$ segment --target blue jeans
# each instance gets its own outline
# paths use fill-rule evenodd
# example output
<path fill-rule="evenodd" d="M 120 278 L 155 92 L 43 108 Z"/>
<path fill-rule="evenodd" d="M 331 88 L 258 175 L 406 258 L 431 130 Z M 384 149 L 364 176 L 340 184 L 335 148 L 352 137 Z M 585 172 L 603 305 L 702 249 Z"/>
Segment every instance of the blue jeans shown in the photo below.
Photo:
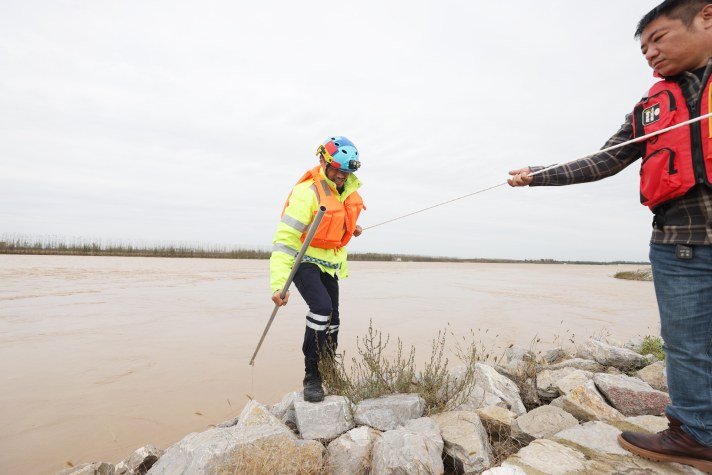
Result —
<path fill-rule="evenodd" d="M 655 289 L 661 320 L 661 335 L 664 341 L 669 392 L 672 403 L 666 409 L 666 414 L 682 422 L 684 430 L 702 444 L 712 448 L 712 246 L 693 246 L 693 259 L 683 259 L 676 257 L 676 245 L 650 244 L 650 255 Z"/>

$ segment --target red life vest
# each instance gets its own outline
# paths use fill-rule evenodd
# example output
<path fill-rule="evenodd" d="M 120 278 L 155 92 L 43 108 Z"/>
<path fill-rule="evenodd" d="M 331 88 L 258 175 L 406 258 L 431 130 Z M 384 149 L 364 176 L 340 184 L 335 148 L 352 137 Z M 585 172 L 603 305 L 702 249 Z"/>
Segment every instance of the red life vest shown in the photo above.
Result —
<path fill-rule="evenodd" d="M 326 207 L 326 211 L 318 228 L 312 239 L 310 246 L 326 249 L 334 249 L 343 247 L 349 242 L 353 235 L 359 215 L 365 208 L 362 198 L 357 191 L 353 191 L 342 203 L 324 178 L 320 174 L 321 166 L 317 166 L 306 172 L 300 179 L 297 184 L 312 180 L 316 189 L 319 204 Z M 306 230 L 301 237 L 302 242 L 306 239 Z M 289 202 L 288 198 L 283 210 L 283 215 Z"/>
<path fill-rule="evenodd" d="M 663 203 L 683 195 L 697 184 L 703 183 L 712 187 L 712 121 L 705 119 L 698 122 L 672 130 L 650 138 L 643 142 L 643 159 L 640 172 L 640 202 L 652 209 Z M 636 105 L 633 114 L 634 137 L 640 137 L 701 115 L 707 114 L 710 110 L 711 80 L 706 84 L 700 97 L 700 102 L 695 110 L 690 110 L 680 87 L 675 81 L 663 80 L 653 85 L 647 96 Z"/>

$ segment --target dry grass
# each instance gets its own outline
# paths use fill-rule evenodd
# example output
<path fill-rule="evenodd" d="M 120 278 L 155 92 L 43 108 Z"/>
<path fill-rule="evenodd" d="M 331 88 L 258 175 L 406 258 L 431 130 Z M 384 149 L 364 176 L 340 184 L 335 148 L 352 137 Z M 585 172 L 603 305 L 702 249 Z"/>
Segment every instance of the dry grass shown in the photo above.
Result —
<path fill-rule="evenodd" d="M 293 443 L 287 443 L 283 440 L 278 438 L 240 446 L 231 456 L 229 461 L 218 466 L 214 472 L 218 475 L 307 475 L 326 475 L 328 471 L 325 465 L 324 448 L 320 443 L 314 442 L 307 446 L 300 447 Z"/>
<path fill-rule="evenodd" d="M 527 445 L 527 444 L 513 438 L 510 434 L 488 433 L 488 437 L 492 452 L 493 457 L 492 460 L 492 468 L 501 465 L 509 456 L 516 454 L 519 450 Z"/>
<path fill-rule="evenodd" d="M 638 269 L 633 271 L 621 271 L 614 274 L 615 278 L 628 280 L 647 281 L 653 281 L 652 272 L 650 269 Z"/>
<path fill-rule="evenodd" d="M 431 356 L 420 371 L 415 368 L 415 348 L 405 350 L 402 340 L 397 339 L 395 353 L 389 358 L 388 346 L 391 338 L 374 329 L 371 321 L 366 335 L 357 339 L 357 357 L 352 358 L 349 369 L 344 363 L 345 354 L 338 354 L 333 358 L 321 358 L 320 369 L 327 393 L 343 395 L 354 405 L 363 400 L 398 393 L 417 393 L 425 400 L 425 415 L 437 413 L 451 409 L 461 404 L 474 387 L 474 363 L 480 360 L 481 351 L 474 345 L 463 350 L 458 348 L 458 358 L 464 362 L 467 368 L 465 374 L 454 382 L 448 373 L 449 359 L 445 356 L 446 344 L 446 331 L 441 331 L 432 343 Z"/>

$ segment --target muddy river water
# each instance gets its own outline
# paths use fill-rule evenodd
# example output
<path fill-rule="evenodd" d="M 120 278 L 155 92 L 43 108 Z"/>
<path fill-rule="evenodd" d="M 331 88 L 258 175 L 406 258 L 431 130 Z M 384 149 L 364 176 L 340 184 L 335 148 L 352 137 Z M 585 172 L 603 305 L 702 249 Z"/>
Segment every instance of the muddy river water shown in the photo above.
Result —
<path fill-rule="evenodd" d="M 267 261 L 240 260 L 0 255 L 0 474 L 53 474 L 71 464 L 93 461 L 118 462 L 146 443 L 165 448 L 188 434 L 237 416 L 250 396 L 265 404 L 277 403 L 286 392 L 300 389 L 303 367 L 301 348 L 306 306 L 295 291 L 288 306 L 280 310 L 252 367 L 248 364 L 273 307 L 269 298 Z M 352 262 L 350 278 L 341 282 L 341 348 L 348 359 L 356 354 L 356 339 L 372 327 L 416 349 L 416 364 L 427 359 L 438 331 L 446 331 L 450 341 L 473 337 L 487 349 L 498 352 L 511 343 L 527 347 L 538 337 L 540 349 L 580 343 L 590 336 L 611 335 L 622 342 L 633 336 L 658 335 L 658 314 L 652 283 L 614 279 L 616 271 L 642 268 L 633 265 L 482 264 L 386 262 Z"/>

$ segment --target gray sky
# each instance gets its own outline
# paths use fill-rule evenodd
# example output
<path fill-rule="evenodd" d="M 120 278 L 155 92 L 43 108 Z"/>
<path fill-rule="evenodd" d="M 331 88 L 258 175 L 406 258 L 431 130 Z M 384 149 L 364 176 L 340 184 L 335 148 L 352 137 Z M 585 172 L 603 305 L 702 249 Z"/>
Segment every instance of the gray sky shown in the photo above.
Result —
<path fill-rule="evenodd" d="M 302 173 L 316 163 L 315 147 L 330 135 L 345 135 L 358 146 L 363 165 L 359 175 L 367 208 L 359 223 L 365 227 L 506 181 L 508 170 L 526 165 L 562 163 L 596 151 L 614 131 L 654 80 L 632 35 L 638 20 L 660 1 L 601 0 L 594 2 L 559 0 L 493 2 L 412 0 L 344 2 L 322 1 L 29 1 L 0 3 L 0 234 L 126 242 L 182 242 L 269 248 L 286 195 Z M 651 215 L 638 201 L 636 163 L 618 175 L 598 183 L 566 187 L 512 189 L 505 186 L 369 230 L 350 244 L 350 251 L 522 259 L 647 260 Z"/>

